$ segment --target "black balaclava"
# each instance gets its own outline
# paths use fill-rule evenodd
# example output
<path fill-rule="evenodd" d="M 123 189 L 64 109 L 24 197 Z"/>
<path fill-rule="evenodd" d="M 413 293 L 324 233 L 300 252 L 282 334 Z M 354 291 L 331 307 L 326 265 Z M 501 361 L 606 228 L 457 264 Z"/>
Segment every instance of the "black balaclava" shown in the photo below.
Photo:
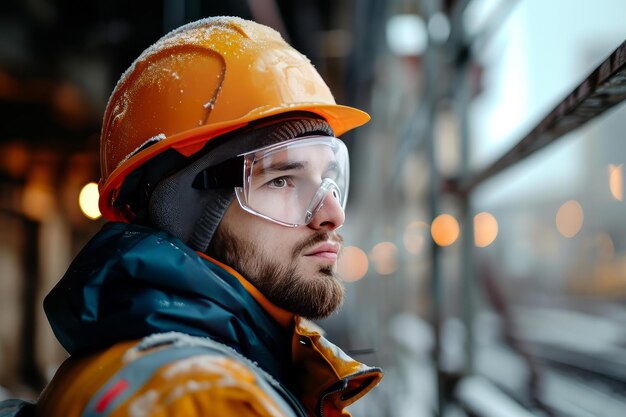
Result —
<path fill-rule="evenodd" d="M 148 224 L 166 231 L 179 238 L 194 250 L 205 252 L 226 210 L 233 199 L 234 193 L 233 187 L 213 189 L 199 189 L 192 186 L 198 174 L 207 168 L 214 166 L 239 155 L 259 148 L 299 137 L 317 134 L 333 136 L 332 129 L 325 120 L 306 115 L 262 122 L 230 134 L 203 155 L 181 169 L 158 183 L 148 199 Z M 243 165 L 239 171 L 243 177 Z"/>

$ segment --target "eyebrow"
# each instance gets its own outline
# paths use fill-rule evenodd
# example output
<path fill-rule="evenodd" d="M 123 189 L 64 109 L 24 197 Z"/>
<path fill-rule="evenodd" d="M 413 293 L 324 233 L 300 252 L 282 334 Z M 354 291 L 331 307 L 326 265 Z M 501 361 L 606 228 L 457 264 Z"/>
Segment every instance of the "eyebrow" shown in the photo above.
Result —
<path fill-rule="evenodd" d="M 291 162 L 279 162 L 275 163 L 268 167 L 261 168 L 256 175 L 262 175 L 269 172 L 280 171 L 301 170 L 305 168 L 308 162 L 304 161 L 295 161 Z"/>
<path fill-rule="evenodd" d="M 309 161 L 293 161 L 291 162 L 277 162 L 268 167 L 261 168 L 255 175 L 263 175 L 268 173 L 277 172 L 289 171 L 294 170 L 301 170 L 305 169 L 308 164 L 309 166 Z M 333 160 L 327 166 L 325 172 L 340 172 L 339 164 Z"/>

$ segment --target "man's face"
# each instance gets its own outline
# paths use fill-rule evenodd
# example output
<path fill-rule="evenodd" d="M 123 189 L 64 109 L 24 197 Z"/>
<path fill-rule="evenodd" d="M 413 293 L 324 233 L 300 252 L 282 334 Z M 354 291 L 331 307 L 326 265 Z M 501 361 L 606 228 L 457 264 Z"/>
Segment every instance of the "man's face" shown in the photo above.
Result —
<path fill-rule="evenodd" d="M 224 262 L 242 274 L 274 304 L 292 312 L 311 319 L 326 317 L 339 308 L 343 300 L 343 285 L 336 275 L 337 262 L 342 240 L 336 231 L 345 221 L 343 209 L 332 193 L 328 191 L 322 205 L 306 226 L 288 227 L 269 221 L 242 209 L 236 200 L 231 203 L 222 220 L 208 250 L 208 254 Z M 317 157 L 307 166 L 316 168 L 312 170 L 321 182 L 328 165 L 327 151 Z M 286 185 L 287 181 L 274 179 L 270 181 L 273 188 L 268 194 L 278 192 L 274 187 Z M 286 178 L 301 176 L 303 172 L 286 172 L 282 170 L 281 174 Z"/>

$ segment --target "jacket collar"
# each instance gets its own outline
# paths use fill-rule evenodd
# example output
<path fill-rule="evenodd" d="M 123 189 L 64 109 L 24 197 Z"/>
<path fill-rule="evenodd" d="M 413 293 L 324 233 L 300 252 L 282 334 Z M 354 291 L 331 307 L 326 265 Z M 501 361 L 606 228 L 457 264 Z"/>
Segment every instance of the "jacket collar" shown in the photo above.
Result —
<path fill-rule="evenodd" d="M 290 328 L 294 319 L 294 314 L 277 306 L 270 301 L 255 287 L 237 271 L 225 264 L 201 252 L 197 252 L 199 256 L 216 265 L 222 268 L 235 277 L 246 290 L 265 310 L 272 318 L 284 328 L 286 329 Z"/>
<path fill-rule="evenodd" d="M 292 361 L 296 373 L 304 376 L 298 379 L 300 384 L 297 388 L 297 394 L 308 412 L 312 415 L 327 417 L 343 417 L 342 410 L 363 396 L 377 385 L 382 378 L 382 372 L 380 368 L 370 367 L 354 360 L 337 347 L 322 336 L 321 331 L 315 324 L 296 315 L 292 344 Z"/>

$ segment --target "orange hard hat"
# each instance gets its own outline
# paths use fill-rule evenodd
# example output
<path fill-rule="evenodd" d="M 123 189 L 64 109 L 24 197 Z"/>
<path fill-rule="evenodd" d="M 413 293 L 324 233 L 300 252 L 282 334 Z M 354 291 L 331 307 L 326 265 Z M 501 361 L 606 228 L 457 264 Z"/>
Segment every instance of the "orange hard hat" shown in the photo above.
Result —
<path fill-rule="evenodd" d="M 101 170 L 99 207 L 102 214 L 110 220 L 127 221 L 126 215 L 114 203 L 127 176 L 150 159 L 171 148 L 188 157 L 200 150 L 210 139 L 244 126 L 252 121 L 293 111 L 304 111 L 314 113 L 325 119 L 337 136 L 368 121 L 370 116 L 359 110 L 337 104 L 327 86 L 308 59 L 285 42 L 278 32 L 268 27 L 235 17 L 214 17 L 187 24 L 166 35 L 142 53 L 121 78 L 110 97 L 103 120 L 100 149 Z"/>

